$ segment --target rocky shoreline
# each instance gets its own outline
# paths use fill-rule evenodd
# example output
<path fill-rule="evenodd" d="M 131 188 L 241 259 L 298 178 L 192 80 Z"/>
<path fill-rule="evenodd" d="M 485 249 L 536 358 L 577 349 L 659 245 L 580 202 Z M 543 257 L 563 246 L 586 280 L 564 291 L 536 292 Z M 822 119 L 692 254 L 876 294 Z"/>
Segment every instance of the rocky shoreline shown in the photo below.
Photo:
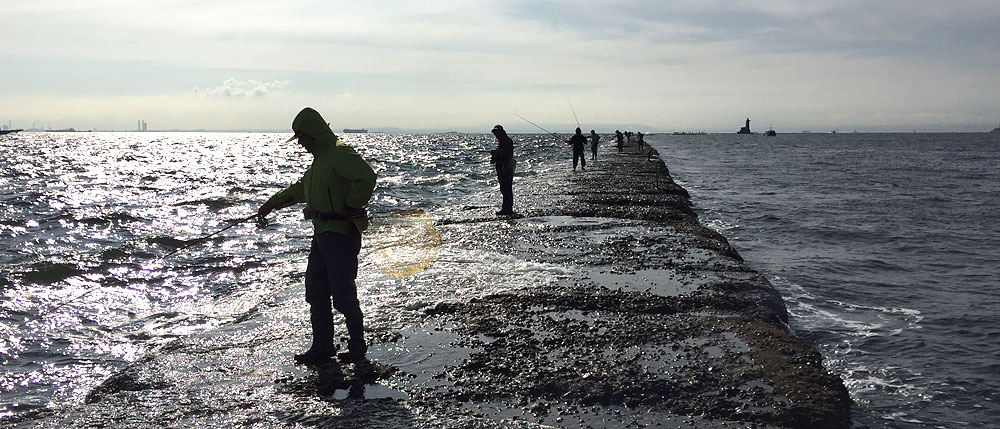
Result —
<path fill-rule="evenodd" d="M 528 427 L 772 427 L 849 428 L 850 399 L 840 379 L 824 369 L 820 354 L 788 330 L 785 303 L 765 277 L 747 266 L 722 235 L 699 224 L 686 191 L 675 183 L 653 149 L 630 146 L 623 153 L 607 152 L 585 172 L 566 173 L 565 187 L 525 191 L 520 178 L 515 183 L 517 207 L 536 207 L 513 219 L 495 219 L 488 209 L 470 209 L 465 217 L 440 220 L 437 226 L 443 237 L 465 237 L 452 245 L 501 252 L 526 262 L 559 262 L 575 269 L 544 285 L 511 284 L 505 291 L 460 299 L 448 296 L 406 304 L 401 318 L 369 323 L 371 364 L 295 366 L 289 354 L 301 347 L 302 321 L 279 316 L 280 312 L 252 311 L 232 324 L 163 344 L 92 390 L 82 404 L 14 423 L 27 427 Z M 500 271 L 489 281 L 508 282 Z"/>

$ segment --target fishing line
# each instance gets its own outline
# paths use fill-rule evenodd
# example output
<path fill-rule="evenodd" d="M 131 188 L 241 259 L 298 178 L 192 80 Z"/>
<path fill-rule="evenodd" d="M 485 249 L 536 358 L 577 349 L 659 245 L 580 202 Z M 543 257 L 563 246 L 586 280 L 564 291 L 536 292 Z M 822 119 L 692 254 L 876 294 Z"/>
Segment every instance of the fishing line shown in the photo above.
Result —
<path fill-rule="evenodd" d="M 563 140 L 563 138 L 557 134 L 547 130 L 546 129 L 531 121 L 519 115 L 515 114 L 513 115 L 516 116 L 521 119 L 550 134 L 561 140 Z"/>

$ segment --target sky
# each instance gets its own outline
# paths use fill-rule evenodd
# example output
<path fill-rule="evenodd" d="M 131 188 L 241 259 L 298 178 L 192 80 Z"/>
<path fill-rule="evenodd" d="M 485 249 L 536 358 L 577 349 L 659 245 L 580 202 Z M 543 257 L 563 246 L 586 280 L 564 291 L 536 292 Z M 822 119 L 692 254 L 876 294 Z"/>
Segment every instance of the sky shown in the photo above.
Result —
<path fill-rule="evenodd" d="M 756 0 L 749 2 L 702 0 L 597 1 L 579 0 L 528 1 L 424 0 L 418 1 L 238 0 L 36 0 L 4 2 L 0 10 L 0 124 L 21 128 L 65 128 L 134 131 L 137 120 L 145 120 L 150 130 L 186 129 L 287 131 L 295 114 L 305 105 L 319 110 L 334 128 L 367 128 L 373 130 L 488 132 L 497 122 L 514 132 L 540 131 L 524 119 L 553 131 L 567 132 L 577 125 L 605 132 L 618 128 L 652 132 L 689 131 L 736 132 L 748 116 L 755 131 L 772 127 L 780 131 L 988 131 L 1000 124 L 1000 6 L 997 1 L 929 0 Z"/>

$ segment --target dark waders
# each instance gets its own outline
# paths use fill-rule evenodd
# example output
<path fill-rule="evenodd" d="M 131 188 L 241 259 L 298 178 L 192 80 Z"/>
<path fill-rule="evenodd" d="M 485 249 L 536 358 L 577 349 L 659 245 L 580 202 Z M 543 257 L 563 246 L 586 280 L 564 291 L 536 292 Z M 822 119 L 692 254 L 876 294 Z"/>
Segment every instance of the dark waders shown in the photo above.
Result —
<path fill-rule="evenodd" d="M 305 278 L 306 300 L 310 305 L 310 317 L 313 333 L 313 344 L 308 353 L 319 355 L 332 356 L 336 350 L 334 345 L 333 312 L 334 308 L 345 316 L 347 329 L 350 339 L 347 347 L 351 353 L 364 355 L 366 351 L 363 316 L 357 296 L 356 278 L 358 270 L 358 257 L 361 245 L 361 235 L 352 225 L 350 233 L 346 234 L 331 232 L 326 232 L 315 235 L 312 241 Z"/>
<path fill-rule="evenodd" d="M 509 159 L 504 162 L 498 162 L 496 165 L 497 176 L 502 197 L 502 206 L 499 214 L 504 214 L 506 215 L 513 214 L 513 180 L 514 166 L 506 164 L 514 164 L 514 159 Z"/>

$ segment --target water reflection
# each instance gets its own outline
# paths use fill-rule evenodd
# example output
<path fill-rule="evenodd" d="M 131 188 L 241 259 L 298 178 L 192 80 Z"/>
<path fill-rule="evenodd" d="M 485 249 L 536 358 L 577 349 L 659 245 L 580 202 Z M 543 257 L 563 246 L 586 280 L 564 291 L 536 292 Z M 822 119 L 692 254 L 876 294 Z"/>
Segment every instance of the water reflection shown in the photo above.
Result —
<path fill-rule="evenodd" d="M 311 229 L 295 209 L 276 212 L 265 230 L 246 223 L 163 260 L 160 256 L 255 212 L 262 199 L 297 179 L 312 158 L 295 144 L 282 144 L 288 134 L 191 133 L 23 133 L 0 141 L 0 290 L 0 390 L 4 394 L 0 414 L 80 400 L 89 388 L 158 344 L 254 317 L 288 299 L 292 309 L 299 309 L 301 280 Z M 344 137 L 379 173 L 379 184 L 369 210 L 387 227 L 368 234 L 359 281 L 362 305 L 373 311 L 373 328 L 399 327 L 413 316 L 413 310 L 446 296 L 460 298 L 509 287 L 494 280 L 500 276 L 525 285 L 545 283 L 557 276 L 559 268 L 528 265 L 498 251 L 466 252 L 455 245 L 471 238 L 471 226 L 451 225 L 443 229 L 434 225 L 440 219 L 470 216 L 462 207 L 498 205 L 499 197 L 487 151 L 496 145 L 490 135 L 409 135 L 353 134 Z M 545 138 L 515 136 L 521 177 L 554 171 L 553 143 Z"/>

